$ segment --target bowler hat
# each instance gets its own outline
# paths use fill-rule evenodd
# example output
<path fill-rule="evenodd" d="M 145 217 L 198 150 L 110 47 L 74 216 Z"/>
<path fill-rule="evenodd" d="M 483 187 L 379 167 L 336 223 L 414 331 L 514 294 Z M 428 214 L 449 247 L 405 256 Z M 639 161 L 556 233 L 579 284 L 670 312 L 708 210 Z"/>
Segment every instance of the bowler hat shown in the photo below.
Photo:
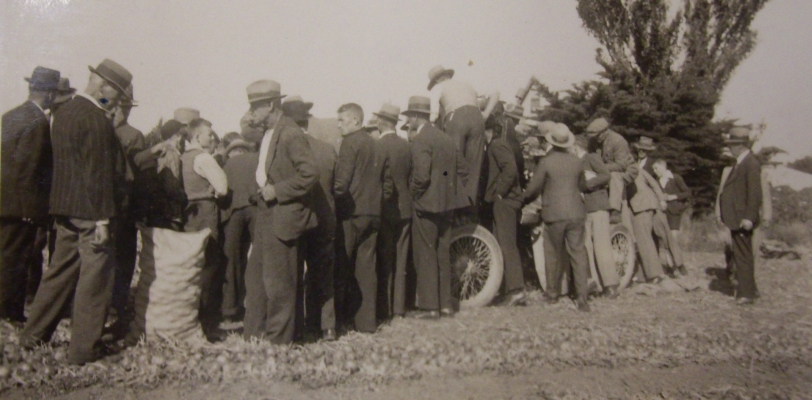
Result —
<path fill-rule="evenodd" d="M 254 144 L 246 141 L 242 139 L 235 139 L 230 143 L 226 149 L 226 154 L 230 153 L 233 150 L 237 148 L 242 148 L 246 150 L 246 151 L 250 151 L 254 149 Z"/>
<path fill-rule="evenodd" d="M 126 98 L 121 101 L 119 105 L 126 107 L 134 107 L 138 106 L 137 102 L 134 100 L 133 93 L 133 85 L 131 84 L 125 88 L 125 92 Z"/>
<path fill-rule="evenodd" d="M 56 90 L 57 94 L 55 100 L 54 98 L 54 103 L 57 104 L 63 103 L 69 100 L 75 93 L 77 89 L 70 87 L 70 83 L 68 77 L 61 77 L 57 86 Z"/>
<path fill-rule="evenodd" d="M 414 114 L 422 114 L 426 116 L 431 115 L 431 101 L 428 97 L 422 96 L 413 96 L 409 98 L 407 110 L 400 113 L 408 116 Z"/>
<path fill-rule="evenodd" d="M 641 136 L 638 141 L 632 145 L 637 149 L 647 151 L 652 151 L 656 150 L 656 146 L 655 146 L 652 138 L 645 136 Z"/>
<path fill-rule="evenodd" d="M 737 144 L 745 144 L 745 145 L 750 143 L 750 129 L 746 127 L 741 126 L 737 126 L 730 129 L 728 132 L 729 137 L 725 139 L 724 143 L 730 145 Z"/>
<path fill-rule="evenodd" d="M 301 96 L 293 95 L 284 100 L 281 108 L 284 114 L 284 115 L 296 121 L 307 121 L 312 115 L 308 112 L 313 106 L 313 102 L 304 102 Z"/>
<path fill-rule="evenodd" d="M 96 68 L 89 66 L 88 67 L 91 72 L 97 74 L 110 84 L 120 93 L 126 96 L 125 90 L 131 83 L 132 79 L 132 75 L 126 68 L 112 60 L 108 59 L 104 59 Z"/>
<path fill-rule="evenodd" d="M 277 100 L 286 96 L 281 94 L 281 86 L 278 82 L 271 80 L 260 80 L 254 82 L 247 86 L 246 90 L 247 92 L 249 103 L 252 103 L 263 100 Z"/>
<path fill-rule="evenodd" d="M 510 117 L 517 119 L 521 119 L 523 118 L 524 110 L 522 106 L 520 105 L 512 104 L 508 104 L 505 109 L 505 114 Z"/>
<path fill-rule="evenodd" d="M 610 124 L 605 118 L 598 118 L 593 121 L 589 124 L 585 130 L 586 133 L 591 134 L 597 134 L 602 132 L 608 129 Z"/>
<path fill-rule="evenodd" d="M 399 118 L 400 112 L 400 107 L 395 106 L 389 103 L 384 103 L 381 107 L 380 111 L 376 113 L 373 113 L 375 116 L 397 123 Z"/>
<path fill-rule="evenodd" d="M 441 65 L 437 65 L 431 69 L 428 73 L 428 77 L 430 81 L 428 85 L 428 90 L 431 90 L 435 85 L 437 80 L 442 76 L 448 76 L 449 78 L 453 77 L 455 71 L 452 69 L 446 69 Z"/>
<path fill-rule="evenodd" d="M 554 146 L 562 148 L 569 148 L 573 146 L 575 142 L 575 138 L 573 134 L 565 124 L 561 123 L 556 123 L 555 128 L 549 131 L 545 136 L 546 141 Z"/>
<path fill-rule="evenodd" d="M 57 90 L 60 79 L 60 73 L 59 71 L 39 66 L 37 66 L 34 70 L 30 78 L 24 78 L 25 81 L 29 82 L 29 87 L 34 89 L 45 90 Z"/>
<path fill-rule="evenodd" d="M 191 108 L 177 108 L 174 113 L 174 119 L 184 125 L 188 125 L 192 120 L 200 118 L 200 114 L 199 110 Z"/>

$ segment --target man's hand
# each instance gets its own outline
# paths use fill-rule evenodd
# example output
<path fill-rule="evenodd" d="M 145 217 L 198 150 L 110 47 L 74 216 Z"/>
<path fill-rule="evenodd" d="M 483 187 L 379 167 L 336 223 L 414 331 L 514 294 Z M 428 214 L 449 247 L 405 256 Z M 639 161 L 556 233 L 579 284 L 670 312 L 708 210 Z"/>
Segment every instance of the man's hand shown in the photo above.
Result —
<path fill-rule="evenodd" d="M 92 245 L 97 246 L 102 246 L 106 244 L 109 239 L 108 225 L 97 225 L 94 231 L 94 236 L 91 242 Z"/>
<path fill-rule="evenodd" d="M 675 194 L 669 194 L 666 196 L 666 200 L 669 201 L 673 201 L 677 200 L 677 195 Z"/>
<path fill-rule="evenodd" d="M 262 197 L 265 202 L 270 202 L 276 199 L 276 195 L 274 186 L 269 184 L 265 184 L 267 185 L 260 189 L 259 188 L 258 192 Z"/>
<path fill-rule="evenodd" d="M 754 226 L 753 222 L 747 219 L 743 219 L 740 224 L 740 228 L 744 230 L 748 231 L 752 230 Z"/>
<path fill-rule="evenodd" d="M 662 211 L 666 211 L 667 209 L 667 202 L 665 200 L 661 200 L 660 203 L 660 207 Z"/>

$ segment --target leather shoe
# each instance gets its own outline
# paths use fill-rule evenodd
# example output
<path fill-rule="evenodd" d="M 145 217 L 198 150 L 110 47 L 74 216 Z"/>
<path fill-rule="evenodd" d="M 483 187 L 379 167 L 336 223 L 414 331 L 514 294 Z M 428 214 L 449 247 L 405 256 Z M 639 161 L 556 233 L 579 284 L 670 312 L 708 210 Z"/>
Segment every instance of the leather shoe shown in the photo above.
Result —
<path fill-rule="evenodd" d="M 430 310 L 416 310 L 410 312 L 405 315 L 409 318 L 420 319 L 431 320 L 440 318 L 440 314 L 438 311 Z"/>
<path fill-rule="evenodd" d="M 586 296 L 579 296 L 577 300 L 576 299 L 576 304 L 578 311 L 585 312 L 590 312 L 591 310 L 589 304 L 588 304 Z"/>
<path fill-rule="evenodd" d="M 449 308 L 444 308 L 440 310 L 440 316 L 443 317 L 454 317 L 455 313 L 453 309 Z"/>
<path fill-rule="evenodd" d="M 508 295 L 506 299 L 502 305 L 509 306 L 526 306 L 527 304 L 526 296 L 523 290 L 518 290 Z"/>
<path fill-rule="evenodd" d="M 736 304 L 740 306 L 751 305 L 755 304 L 755 299 L 751 298 L 743 297 L 741 297 L 736 300 Z"/>
<path fill-rule="evenodd" d="M 679 273 L 683 276 L 687 276 L 688 274 L 688 272 L 685 266 L 684 265 L 680 265 L 678 268 Z"/>
<path fill-rule="evenodd" d="M 613 285 L 605 288 L 604 292 L 606 297 L 609 299 L 613 299 L 618 298 L 619 294 L 617 290 L 617 285 Z"/>
<path fill-rule="evenodd" d="M 551 295 L 546 292 L 545 292 L 543 296 L 546 303 L 552 305 L 557 303 L 559 299 L 559 297 L 554 295 Z"/>
<path fill-rule="evenodd" d="M 334 341 L 338 338 L 337 337 L 335 329 L 330 328 L 323 330 L 322 339 L 322 340 L 327 341 Z"/>

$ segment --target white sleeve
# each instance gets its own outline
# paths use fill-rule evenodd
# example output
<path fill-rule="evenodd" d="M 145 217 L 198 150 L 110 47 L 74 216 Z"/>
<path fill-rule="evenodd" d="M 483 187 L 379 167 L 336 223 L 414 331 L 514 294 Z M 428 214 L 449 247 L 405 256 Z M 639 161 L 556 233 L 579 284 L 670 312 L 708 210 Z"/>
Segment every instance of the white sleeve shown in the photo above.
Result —
<path fill-rule="evenodd" d="M 225 196 L 228 192 L 228 186 L 226 174 L 211 155 L 207 153 L 203 153 L 195 157 L 193 169 L 197 173 L 209 181 L 218 197 Z"/>

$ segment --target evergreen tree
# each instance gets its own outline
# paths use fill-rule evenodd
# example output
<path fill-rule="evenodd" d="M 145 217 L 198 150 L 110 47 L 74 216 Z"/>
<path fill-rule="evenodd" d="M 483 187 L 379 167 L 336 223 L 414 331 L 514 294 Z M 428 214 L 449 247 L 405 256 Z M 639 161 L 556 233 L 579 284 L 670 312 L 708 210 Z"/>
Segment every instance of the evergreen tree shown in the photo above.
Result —
<path fill-rule="evenodd" d="M 612 121 L 613 129 L 633 142 L 643 135 L 654 138 L 658 146 L 655 156 L 665 158 L 694 191 L 695 205 L 698 211 L 712 210 L 722 164 L 719 157 L 723 145 L 721 134 L 732 126 L 734 121 L 713 122 L 714 109 L 734 70 L 755 47 L 756 32 L 750 29 L 751 21 L 769 0 L 685 0 L 679 9 L 671 9 L 669 0 L 578 0 L 577 10 L 586 30 L 603 46 L 597 50 L 596 60 L 603 70 L 598 74 L 600 78 L 573 85 L 572 89 L 554 93 L 542 84 L 537 89 L 549 104 L 540 111 L 540 117 L 566 123 L 577 133 L 596 117 L 605 116 Z"/>

